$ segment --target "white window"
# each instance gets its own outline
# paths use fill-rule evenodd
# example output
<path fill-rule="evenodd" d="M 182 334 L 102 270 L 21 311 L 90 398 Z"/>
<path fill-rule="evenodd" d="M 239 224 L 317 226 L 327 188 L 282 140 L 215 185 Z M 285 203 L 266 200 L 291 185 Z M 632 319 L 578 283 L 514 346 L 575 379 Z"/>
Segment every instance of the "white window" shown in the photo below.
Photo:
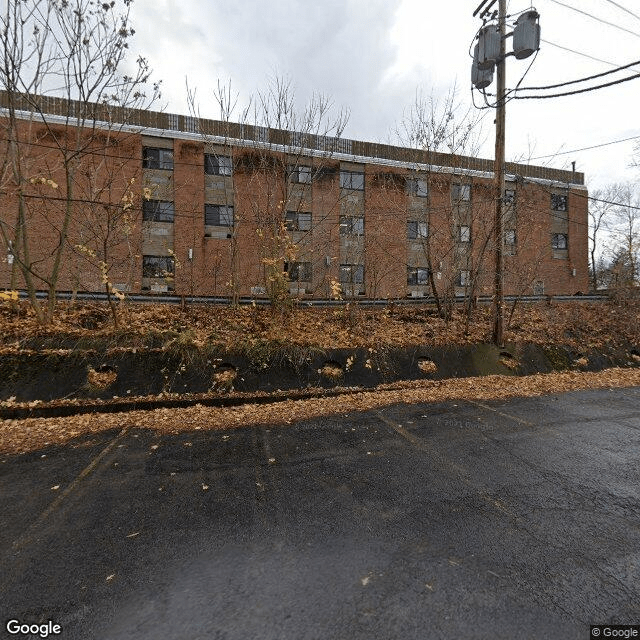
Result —
<path fill-rule="evenodd" d="M 428 185 L 427 180 L 415 178 L 407 178 L 406 183 L 406 189 L 408 194 L 413 196 L 425 198 L 428 197 Z"/>
<path fill-rule="evenodd" d="M 452 199 L 454 202 L 463 201 L 470 201 L 471 191 L 471 184 L 464 184 L 456 183 L 452 185 Z"/>
<path fill-rule="evenodd" d="M 409 240 L 424 239 L 428 237 L 428 226 L 426 222 L 409 221 L 407 224 L 407 236 Z"/>
<path fill-rule="evenodd" d="M 309 212 L 305 212 L 287 211 L 285 218 L 285 225 L 288 231 L 307 231 L 311 230 L 312 214 Z"/>
<path fill-rule="evenodd" d="M 458 241 L 462 243 L 469 243 L 470 241 L 470 227 L 464 225 L 459 227 Z"/>
<path fill-rule="evenodd" d="M 340 184 L 341 188 L 355 190 L 364 190 L 364 173 L 360 172 L 341 170 L 340 173 Z"/>

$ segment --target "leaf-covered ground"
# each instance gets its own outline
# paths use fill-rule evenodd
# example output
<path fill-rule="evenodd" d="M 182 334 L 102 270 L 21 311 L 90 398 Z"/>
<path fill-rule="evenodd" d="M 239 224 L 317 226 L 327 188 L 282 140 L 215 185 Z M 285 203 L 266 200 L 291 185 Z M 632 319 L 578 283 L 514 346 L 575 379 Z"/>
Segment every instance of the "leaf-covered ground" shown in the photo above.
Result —
<path fill-rule="evenodd" d="M 249 348 L 257 343 L 332 348 L 461 344 L 489 342 L 492 331 L 491 308 L 478 307 L 469 319 L 458 309 L 450 320 L 443 320 L 428 306 L 389 305 L 383 308 L 299 308 L 286 313 L 274 313 L 269 308 L 245 306 L 234 309 L 229 307 L 153 305 L 126 305 L 119 310 L 119 328 L 115 330 L 106 305 L 85 304 L 72 307 L 60 306 L 54 322 L 46 328 L 38 325 L 27 304 L 21 303 L 18 312 L 11 311 L 6 304 L 0 306 L 0 353 L 44 349 L 118 349 L 169 348 L 176 345 L 188 348 Z M 204 429 L 223 429 L 254 424 L 293 424 L 299 420 L 368 409 L 396 403 L 438 402 L 452 399 L 481 400 L 519 396 L 530 396 L 581 389 L 640 385 L 640 368 L 607 370 L 594 373 L 574 371 L 521 377 L 495 376 L 435 381 L 406 382 L 341 396 L 298 400 L 291 399 L 262 405 L 248 403 L 237 407 L 217 408 L 196 405 L 188 408 L 87 414 L 61 418 L 35 418 L 0 421 L 0 453 L 15 454 L 70 442 L 88 434 L 114 429 L 146 428 L 168 433 Z M 620 306 L 609 303 L 556 303 L 520 304 L 506 327 L 506 341 L 568 346 L 581 350 L 636 345 L 631 357 L 640 358 L 640 302 Z"/>
<path fill-rule="evenodd" d="M 443 320 L 431 307 L 391 304 L 382 308 L 353 307 L 323 308 L 298 308 L 286 313 L 273 312 L 266 307 L 242 306 L 237 308 L 212 306 L 188 306 L 184 309 L 174 305 L 128 304 L 119 310 L 119 328 L 115 330 L 107 305 L 85 304 L 68 308 L 62 303 L 53 323 L 47 327 L 39 326 L 28 305 L 22 302 L 19 313 L 12 312 L 6 304 L 0 306 L 0 348 L 7 350 L 42 348 L 130 348 L 161 347 L 178 342 L 186 346 L 234 348 L 258 341 L 330 348 L 462 344 L 486 342 L 491 340 L 492 320 L 490 307 L 479 307 L 468 320 L 462 310 L 455 310 L 451 319 Z M 559 344 L 584 349 L 640 342 L 640 303 L 636 301 L 625 305 L 592 302 L 519 304 L 507 325 L 505 336 L 507 341 L 530 342 L 546 345 Z"/>
<path fill-rule="evenodd" d="M 302 420 L 373 409 L 398 403 L 410 404 L 456 400 L 478 401 L 516 397 L 529 397 L 547 394 L 586 389 L 640 386 L 640 369 L 623 369 L 613 368 L 599 372 L 559 372 L 520 377 L 492 376 L 434 381 L 405 382 L 337 397 L 316 398 L 309 400 L 289 400 L 263 405 L 248 404 L 225 408 L 205 407 L 201 405 L 176 409 L 161 409 L 113 414 L 96 413 L 60 418 L 32 418 L 21 420 L 0 420 L 0 454 L 19 454 L 42 449 L 50 446 L 70 443 L 75 446 L 84 446 L 87 442 L 86 436 L 110 430 L 150 429 L 160 435 L 191 431 L 228 429 L 253 425 L 274 425 L 288 426 Z"/>

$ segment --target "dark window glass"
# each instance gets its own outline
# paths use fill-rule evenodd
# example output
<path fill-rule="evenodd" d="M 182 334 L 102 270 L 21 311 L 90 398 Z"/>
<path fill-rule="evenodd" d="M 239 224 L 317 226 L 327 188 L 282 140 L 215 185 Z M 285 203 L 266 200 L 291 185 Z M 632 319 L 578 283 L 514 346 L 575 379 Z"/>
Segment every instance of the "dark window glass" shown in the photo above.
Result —
<path fill-rule="evenodd" d="M 568 248 L 568 238 L 567 234 L 552 234 L 552 249 L 563 250 Z"/>
<path fill-rule="evenodd" d="M 213 154 L 205 154 L 205 173 L 209 175 L 213 175 L 232 176 L 232 157 L 224 156 Z"/>
<path fill-rule="evenodd" d="M 288 274 L 289 280 L 292 282 L 311 282 L 312 278 L 312 267 L 311 262 L 294 262 L 290 263 L 285 263 L 285 270 Z"/>
<path fill-rule="evenodd" d="M 340 264 L 340 282 L 346 284 L 362 284 L 364 281 L 364 265 L 352 264 Z"/>
<path fill-rule="evenodd" d="M 568 197 L 565 195 L 551 194 L 551 206 L 552 210 L 557 211 L 567 211 L 568 205 Z"/>
<path fill-rule="evenodd" d="M 173 257 L 165 256 L 143 256 L 143 278 L 168 278 L 173 277 L 175 270 L 175 263 Z"/>
<path fill-rule="evenodd" d="M 233 207 L 226 205 L 217 205 L 205 204 L 205 225 L 210 226 L 219 226 L 232 227 L 234 223 Z"/>
<path fill-rule="evenodd" d="M 173 151 L 169 149 L 148 147 L 143 147 L 143 168 L 154 169 L 173 170 Z"/>
<path fill-rule="evenodd" d="M 155 200 L 143 200 L 143 220 L 151 222 L 174 222 L 174 204 L 171 202 Z"/>

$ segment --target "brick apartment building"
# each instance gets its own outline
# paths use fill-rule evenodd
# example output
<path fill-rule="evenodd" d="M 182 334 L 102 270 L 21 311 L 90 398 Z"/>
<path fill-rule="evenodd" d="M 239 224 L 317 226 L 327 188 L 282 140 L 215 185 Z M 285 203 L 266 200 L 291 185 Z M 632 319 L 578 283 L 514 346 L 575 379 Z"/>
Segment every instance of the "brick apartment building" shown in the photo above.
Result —
<path fill-rule="evenodd" d="M 299 297 L 329 298 L 339 282 L 343 297 L 392 298 L 431 296 L 434 286 L 440 295 L 492 294 L 495 239 L 492 161 L 357 141 L 145 111 L 125 112 L 95 105 L 95 126 L 79 131 L 68 117 L 78 105 L 59 98 L 42 98 L 40 115 L 23 109 L 18 133 L 22 143 L 24 224 L 28 228 L 29 268 L 37 289 L 45 289 L 62 232 L 66 237 L 57 289 L 67 291 L 104 291 L 103 272 L 118 290 L 133 292 L 173 292 L 186 295 L 264 297 L 279 287 Z M 588 289 L 587 193 L 583 174 L 521 164 L 508 164 L 504 206 L 505 294 L 571 294 Z M 15 233 L 19 200 L 16 181 L 6 173 L 0 196 L 4 233 L 0 240 L 0 288 L 23 287 L 24 242 Z"/>

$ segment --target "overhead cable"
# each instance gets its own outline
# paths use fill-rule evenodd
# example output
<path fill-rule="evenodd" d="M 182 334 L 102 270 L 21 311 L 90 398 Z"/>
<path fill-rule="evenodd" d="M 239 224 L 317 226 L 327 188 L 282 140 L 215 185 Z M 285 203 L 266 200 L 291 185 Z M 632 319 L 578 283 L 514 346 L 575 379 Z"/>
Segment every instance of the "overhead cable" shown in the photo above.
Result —
<path fill-rule="evenodd" d="M 612 0 L 604 0 L 606 1 L 613 5 L 632 16 L 640 20 L 640 16 Z"/>
<path fill-rule="evenodd" d="M 591 18 L 601 23 L 615 28 L 639 38 L 640 38 L 640 34 L 638 33 L 616 24 L 602 19 L 589 13 L 560 1 L 561 0 L 549 0 L 559 5 Z"/>
<path fill-rule="evenodd" d="M 611 141 L 599 144 L 571 150 L 559 152 L 558 153 L 539 156 L 532 157 L 527 159 L 527 161 L 543 159 L 550 158 L 561 155 L 565 155 L 579 152 L 603 147 L 611 145 L 625 142 L 637 139 L 640 139 L 640 135 L 637 135 L 625 138 Z"/>
<path fill-rule="evenodd" d="M 545 99 L 580 94 L 607 87 L 612 86 L 636 79 L 640 77 L 640 73 L 614 81 L 582 89 L 567 92 L 552 94 L 541 95 L 513 96 L 513 99 Z"/>
<path fill-rule="evenodd" d="M 513 91 L 524 90 L 544 90 L 556 88 L 579 83 L 609 75 L 628 68 L 640 63 L 640 59 L 635 61 L 608 71 L 582 78 L 551 85 L 532 87 L 519 87 L 517 85 Z"/>

